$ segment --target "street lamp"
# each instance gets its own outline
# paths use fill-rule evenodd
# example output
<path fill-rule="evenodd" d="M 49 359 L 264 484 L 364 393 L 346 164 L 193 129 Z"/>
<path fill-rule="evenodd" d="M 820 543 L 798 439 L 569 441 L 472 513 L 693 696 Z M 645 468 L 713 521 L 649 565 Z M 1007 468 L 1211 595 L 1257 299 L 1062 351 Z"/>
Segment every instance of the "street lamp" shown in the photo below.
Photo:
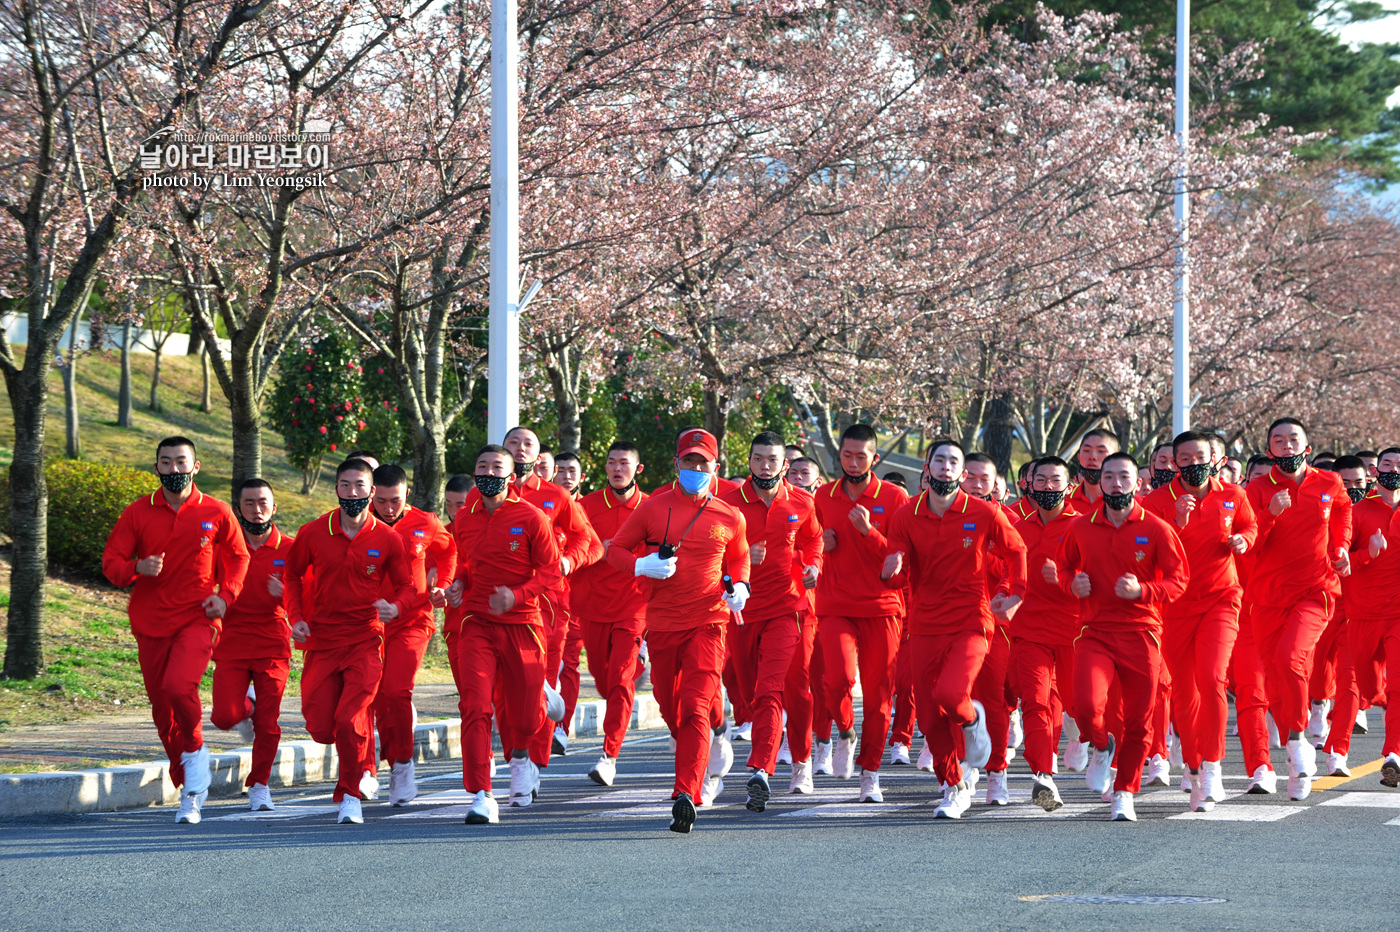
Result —
<path fill-rule="evenodd" d="M 1177 23 L 1175 103 L 1175 129 L 1177 146 L 1178 166 L 1174 180 L 1175 220 L 1174 293 L 1174 347 L 1172 415 L 1174 435 L 1188 430 L 1190 425 L 1189 282 L 1188 256 L 1189 234 L 1189 199 L 1187 191 L 1187 181 L 1189 170 L 1189 0 L 1177 0 Z"/>
<path fill-rule="evenodd" d="M 488 442 L 502 443 L 506 432 L 519 421 L 519 244 L 517 30 L 517 0 L 492 0 L 491 81 L 491 157 L 488 388 Z"/>

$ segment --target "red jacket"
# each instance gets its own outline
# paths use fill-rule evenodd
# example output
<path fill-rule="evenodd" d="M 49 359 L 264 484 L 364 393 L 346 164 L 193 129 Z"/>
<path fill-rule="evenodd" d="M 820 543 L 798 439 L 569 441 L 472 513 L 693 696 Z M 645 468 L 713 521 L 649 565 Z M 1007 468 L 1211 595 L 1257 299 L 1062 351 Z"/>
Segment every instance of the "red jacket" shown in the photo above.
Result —
<path fill-rule="evenodd" d="M 1352 574 L 1342 580 L 1347 618 L 1362 621 L 1390 621 L 1400 614 L 1400 538 L 1394 535 L 1400 528 L 1395 519 L 1400 510 L 1393 510 L 1377 492 L 1373 492 L 1352 508 L 1352 549 L 1350 555 Z M 1385 534 L 1388 546 L 1377 558 L 1371 558 L 1369 548 L 1370 537 L 1378 530 Z"/>
<path fill-rule="evenodd" d="M 1009 506 L 1005 506 L 1013 513 L 1013 526 L 1017 522 L 1034 514 L 1038 514 L 1038 509 L 1035 503 L 1028 494 L 1023 493 L 1014 503 Z"/>
<path fill-rule="evenodd" d="M 995 625 L 988 601 L 987 567 L 993 548 L 1006 564 L 1007 592 L 1022 597 L 1026 583 L 1025 545 L 1001 506 L 958 491 L 941 518 L 930 508 L 927 490 L 897 511 L 890 523 L 887 551 L 904 553 L 904 568 L 884 584 L 893 590 L 910 585 L 913 597 L 909 612 L 909 629 L 912 634 L 938 634 L 962 631 L 980 631 L 990 637 Z"/>
<path fill-rule="evenodd" d="M 519 494 L 522 499 L 540 509 L 549 519 L 559 536 L 560 555 L 570 561 L 570 575 L 582 568 L 597 562 L 603 555 L 601 542 L 578 503 L 567 491 L 551 482 L 547 482 L 532 474 L 519 483 Z"/>
<path fill-rule="evenodd" d="M 395 523 L 389 525 L 402 539 L 410 562 L 412 583 L 416 592 L 410 608 L 387 626 L 395 630 L 412 626 L 435 629 L 433 610 L 428 594 L 427 573 L 430 568 L 437 568 L 437 583 L 440 588 L 446 588 L 454 578 L 456 567 L 456 544 L 452 535 L 431 512 L 411 507 L 406 508 Z M 392 601 L 392 590 L 387 578 L 384 582 L 383 597 Z"/>
<path fill-rule="evenodd" d="M 571 604 L 574 614 L 582 620 L 597 623 L 639 623 L 645 618 L 646 599 L 638 579 L 632 573 L 620 571 L 607 560 L 601 560 L 570 576 Z M 581 498 L 580 504 L 590 524 L 607 549 L 624 522 L 648 496 L 638 488 L 624 501 L 610 488 L 606 487 Z M 633 550 L 635 556 L 647 552 L 640 546 Z"/>
<path fill-rule="evenodd" d="M 741 483 L 722 477 L 715 473 L 712 477 L 710 493 L 716 498 L 720 498 L 740 487 Z M 657 495 L 669 491 L 678 494 L 684 494 L 677 478 L 671 482 L 653 491 L 652 495 Z"/>
<path fill-rule="evenodd" d="M 282 598 L 271 595 L 267 588 L 271 579 L 283 579 L 293 539 L 285 535 L 274 525 L 266 541 L 250 554 L 250 559 L 242 590 L 238 598 L 231 603 L 223 619 L 223 631 L 213 653 L 214 660 L 290 659 L 291 655 L 290 633 Z"/>
<path fill-rule="evenodd" d="M 845 489 L 845 480 L 839 478 L 819 488 L 814 494 L 817 519 L 824 531 L 834 531 L 837 546 L 824 554 L 824 567 L 816 589 L 817 616 L 858 617 L 900 616 L 905 610 L 901 592 L 887 588 L 879 577 L 888 551 L 887 530 L 893 517 L 910 499 L 899 487 L 873 476 L 858 501 L 852 501 Z M 859 503 L 869 511 L 872 530 L 863 537 L 849 519 L 849 512 Z"/>
<path fill-rule="evenodd" d="M 753 591 L 744 611 L 745 617 L 761 621 L 806 610 L 806 591 L 801 582 L 801 569 L 809 565 L 822 566 L 822 529 L 816 518 L 814 497 L 783 480 L 779 482 L 772 505 L 766 505 L 749 478 L 737 489 L 720 497 L 741 512 L 745 519 L 747 543 L 751 547 L 760 540 L 766 544 L 766 554 L 762 563 L 750 569 L 750 582 Z M 799 571 L 794 582 L 794 567 Z"/>
<path fill-rule="evenodd" d="M 1080 600 L 1057 586 L 1046 583 L 1042 574 L 1046 560 L 1056 560 L 1065 533 L 1078 512 L 1068 505 L 1061 513 L 1048 524 L 1043 523 L 1038 509 L 1031 515 L 1013 524 L 1026 546 L 1026 566 L 1027 582 L 1022 604 L 1011 620 L 1011 636 L 1050 646 L 1066 646 L 1071 645 L 1079 629 Z"/>
<path fill-rule="evenodd" d="M 1176 501 L 1188 492 L 1179 476 L 1149 494 L 1142 502 L 1144 508 L 1172 526 L 1181 542 L 1188 561 L 1190 580 L 1186 592 L 1166 609 L 1167 616 L 1185 617 L 1201 613 L 1231 593 L 1242 600 L 1243 588 L 1237 571 L 1236 556 L 1227 543 L 1228 537 L 1239 533 L 1252 548 L 1255 544 L 1258 529 L 1254 511 L 1243 488 L 1216 478 L 1208 478 L 1204 497 L 1198 500 L 1196 508 L 1184 528 L 1177 524 Z"/>
<path fill-rule="evenodd" d="M 647 598 L 646 621 L 648 630 L 663 631 L 684 630 L 728 621 L 731 613 L 723 599 L 722 575 L 727 574 L 736 582 L 749 580 L 749 553 L 744 516 L 726 502 L 711 497 L 701 503 L 684 494 L 660 492 L 641 502 L 613 536 L 606 560 L 623 574 L 634 573 L 638 547 L 645 554 L 655 553 L 662 543 L 675 546 L 686 534 L 676 553 L 676 573 L 667 580 L 638 579 Z M 702 505 L 705 511 L 695 518 Z M 684 531 L 696 518 L 688 533 Z"/>
<path fill-rule="evenodd" d="M 560 582 L 558 538 L 548 516 L 522 498 L 517 487 L 511 486 L 504 502 L 493 512 L 488 511 L 480 495 L 470 496 L 456 514 L 452 530 L 458 549 L 456 577 L 466 585 L 462 600 L 464 624 L 476 619 L 503 624 L 543 625 L 542 596 Z M 498 586 L 510 587 L 515 597 L 515 606 L 503 615 L 491 614 L 488 600 Z"/>
<path fill-rule="evenodd" d="M 127 506 L 109 535 L 103 554 L 103 574 L 116 587 L 134 586 L 127 608 L 133 633 L 150 637 L 168 637 L 194 622 L 220 628 L 220 620 L 206 618 L 202 602 L 212 594 L 221 594 L 226 604 L 236 600 L 241 592 L 249 560 L 243 534 L 229 506 L 192 487 L 192 493 L 176 513 L 159 489 Z M 154 577 L 137 574 L 135 567 L 138 560 L 164 553 L 162 573 Z"/>
<path fill-rule="evenodd" d="M 1061 584 L 1068 593 L 1074 575 L 1081 570 L 1090 577 L 1091 593 L 1081 604 L 1081 628 L 1119 630 L 1147 630 L 1157 637 L 1161 630 L 1161 606 L 1183 595 L 1189 582 L 1189 570 L 1184 549 L 1173 527 L 1135 502 L 1123 527 L 1116 527 L 1107 519 L 1102 502 L 1093 512 L 1074 517 L 1064 535 L 1057 564 Z M 1142 595 L 1132 602 L 1115 595 L 1117 579 L 1130 572 L 1141 583 Z"/>
<path fill-rule="evenodd" d="M 1301 484 L 1276 468 L 1250 482 L 1245 490 L 1258 522 L 1257 553 L 1249 595 L 1254 604 L 1279 607 L 1291 606 L 1304 599 L 1340 595 L 1339 580 L 1331 565 L 1338 549 L 1350 550 L 1352 505 L 1338 474 L 1307 466 Z M 1281 490 L 1289 491 L 1293 504 L 1276 517 L 1268 508 L 1274 497 Z"/>
<path fill-rule="evenodd" d="M 301 526 L 288 556 L 284 586 L 284 603 L 290 624 L 305 620 L 311 630 L 311 637 L 299 645 L 305 650 L 330 649 L 356 645 L 384 637 L 384 627 L 373 604 L 382 597 L 398 605 L 401 617 L 415 598 L 410 563 L 399 534 L 371 513 L 365 526 L 351 540 L 342 529 L 339 508 Z M 383 583 L 388 579 L 394 599 L 385 594 Z"/>

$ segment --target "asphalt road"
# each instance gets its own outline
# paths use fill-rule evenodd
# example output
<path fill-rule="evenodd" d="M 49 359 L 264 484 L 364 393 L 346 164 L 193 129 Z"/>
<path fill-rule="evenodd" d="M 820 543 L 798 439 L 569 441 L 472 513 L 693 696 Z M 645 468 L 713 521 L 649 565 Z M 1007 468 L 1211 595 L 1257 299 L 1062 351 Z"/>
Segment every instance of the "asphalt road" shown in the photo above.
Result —
<path fill-rule="evenodd" d="M 1284 797 L 1232 797 L 1207 818 L 1189 816 L 1184 792 L 1143 788 L 1136 824 L 1107 822 L 1108 809 L 1072 774 L 1059 779 L 1067 807 L 1051 816 L 1028 803 L 1029 777 L 1019 757 L 1012 765 L 1013 805 L 997 810 L 979 801 L 962 821 L 933 821 L 935 779 L 908 767 L 884 768 L 885 805 L 856 804 L 857 782 L 819 777 L 815 797 L 776 796 L 765 814 L 747 813 L 739 767 L 713 810 L 702 810 L 693 835 L 668 833 L 670 764 L 664 737 L 650 733 L 625 746 L 616 787 L 598 788 L 584 777 L 600 748 L 591 741 L 549 768 L 536 806 L 502 812 L 501 825 L 466 826 L 459 771 L 446 762 L 421 767 L 419 800 L 398 810 L 381 801 L 366 803 L 364 826 L 337 826 L 328 793 L 280 791 L 276 814 L 253 816 L 239 803 L 210 803 L 199 826 L 175 825 L 172 809 L 0 823 L 0 929 L 347 929 L 585 929 L 594 932 L 659 929 L 1240 929 L 1337 930 L 1394 928 L 1396 901 L 1392 859 L 1400 843 L 1400 791 L 1382 789 L 1372 772 L 1293 804 Z M 1206 902 L 1063 902 L 1056 895 L 1205 898 Z M 1379 727 L 1353 743 L 1353 769 L 1380 758 Z M 1226 788 L 1241 791 L 1245 781 L 1233 738 Z M 786 766 L 780 766 L 774 789 L 786 787 Z M 1285 771 L 1283 751 L 1274 751 L 1275 768 Z"/>

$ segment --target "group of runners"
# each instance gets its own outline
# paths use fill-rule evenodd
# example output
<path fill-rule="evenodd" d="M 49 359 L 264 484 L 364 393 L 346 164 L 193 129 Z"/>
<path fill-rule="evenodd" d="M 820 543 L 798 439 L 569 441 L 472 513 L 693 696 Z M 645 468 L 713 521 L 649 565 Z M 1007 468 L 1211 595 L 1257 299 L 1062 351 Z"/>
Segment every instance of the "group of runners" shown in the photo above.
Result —
<path fill-rule="evenodd" d="M 916 766 L 937 775 L 936 818 L 961 818 L 983 781 L 985 805 L 1008 805 L 1007 770 L 1019 749 L 1031 774 L 1031 801 L 1050 812 L 1063 805 L 1056 775 L 1078 772 L 1118 820 L 1133 821 L 1141 784 L 1168 785 L 1176 768 L 1194 811 L 1220 803 L 1231 695 L 1250 794 L 1279 792 L 1270 749 L 1286 748 L 1288 797 L 1308 797 L 1323 749 L 1326 774 L 1349 775 L 1349 742 L 1373 704 L 1400 712 L 1388 684 L 1400 689 L 1400 557 L 1389 549 L 1400 491 L 1400 448 L 1314 458 L 1303 423 L 1283 417 L 1268 427 L 1264 454 L 1241 463 L 1214 434 L 1188 431 L 1157 447 L 1142 467 L 1106 428 L 1084 433 L 1074 463 L 1046 455 L 1020 468 L 1012 500 L 992 458 L 946 438 L 930 443 L 916 481 L 887 471 L 881 479 L 876 431 L 857 423 L 840 435 L 837 478 L 823 483 L 817 463 L 772 431 L 753 437 L 743 481 L 720 478 L 718 441 L 694 427 L 677 437 L 674 481 L 647 495 L 637 484 L 645 469 L 635 444 L 619 440 L 608 449 L 601 489 L 581 495 L 582 465 L 573 453 L 548 454 L 530 428 L 514 428 L 446 486 L 446 521 L 411 504 L 405 471 L 357 450 L 336 467 L 338 507 L 285 536 L 277 526 L 273 489 L 261 478 L 242 482 L 232 507 L 198 490 L 196 444 L 180 436 L 160 441 L 155 466 L 163 487 L 126 508 L 107 542 L 103 568 L 113 584 L 133 587 L 129 611 L 152 713 L 182 797 L 176 821 L 198 822 L 211 779 L 199 685 L 213 659 L 212 723 L 250 740 L 249 807 L 275 808 L 269 787 L 293 648 L 302 651 L 301 706 L 309 734 L 338 751 L 337 821 L 359 824 L 386 768 L 390 806 L 416 798 L 413 686 L 441 609 L 444 639 L 459 700 L 467 823 L 498 823 L 501 808 L 531 806 L 552 755 L 566 754 L 584 659 L 605 706 L 602 753 L 586 777 L 603 787 L 614 784 L 639 684 L 648 675 L 675 753 L 670 830 L 685 834 L 721 793 L 743 737 L 746 809 L 763 813 L 773 793 L 812 794 L 816 774 L 857 782 L 856 800 L 882 803 L 881 766 Z M 1381 783 L 1400 786 L 1400 724 L 1388 710 Z M 497 801 L 493 722 L 509 777 L 508 796 Z M 789 766 L 787 786 L 774 786 L 780 763 Z"/>

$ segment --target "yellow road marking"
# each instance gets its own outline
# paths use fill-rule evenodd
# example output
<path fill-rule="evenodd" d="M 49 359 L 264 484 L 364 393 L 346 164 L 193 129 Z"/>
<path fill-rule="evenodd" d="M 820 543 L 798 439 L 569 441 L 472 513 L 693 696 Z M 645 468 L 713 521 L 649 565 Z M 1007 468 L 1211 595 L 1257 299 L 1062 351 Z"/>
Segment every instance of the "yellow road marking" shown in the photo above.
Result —
<path fill-rule="evenodd" d="M 1383 757 L 1353 768 L 1351 777 L 1342 776 L 1338 777 L 1331 776 L 1315 779 L 1313 783 L 1313 790 L 1329 790 L 1363 777 L 1379 772 L 1384 761 Z"/>

